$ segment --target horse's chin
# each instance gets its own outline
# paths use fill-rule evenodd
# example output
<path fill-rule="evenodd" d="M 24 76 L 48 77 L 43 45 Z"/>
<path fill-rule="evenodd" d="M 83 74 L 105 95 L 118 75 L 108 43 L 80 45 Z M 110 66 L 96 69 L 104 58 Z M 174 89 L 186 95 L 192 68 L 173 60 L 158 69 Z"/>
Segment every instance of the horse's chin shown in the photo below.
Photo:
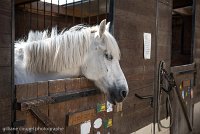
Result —
<path fill-rule="evenodd" d="M 114 105 L 118 104 L 117 103 L 117 102 L 113 97 L 108 94 L 107 93 L 107 98 L 110 103 Z"/>

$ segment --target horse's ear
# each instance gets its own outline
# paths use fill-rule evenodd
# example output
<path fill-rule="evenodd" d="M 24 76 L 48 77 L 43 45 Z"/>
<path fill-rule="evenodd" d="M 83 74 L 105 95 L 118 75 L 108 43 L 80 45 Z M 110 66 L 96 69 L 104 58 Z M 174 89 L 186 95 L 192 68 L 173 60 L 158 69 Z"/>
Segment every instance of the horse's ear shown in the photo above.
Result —
<path fill-rule="evenodd" d="M 110 27 L 110 23 L 109 21 L 106 25 L 106 29 L 108 32 Z"/>
<path fill-rule="evenodd" d="M 99 28 L 99 34 L 101 38 L 104 33 L 106 28 L 106 19 L 105 19 L 101 21 Z"/>

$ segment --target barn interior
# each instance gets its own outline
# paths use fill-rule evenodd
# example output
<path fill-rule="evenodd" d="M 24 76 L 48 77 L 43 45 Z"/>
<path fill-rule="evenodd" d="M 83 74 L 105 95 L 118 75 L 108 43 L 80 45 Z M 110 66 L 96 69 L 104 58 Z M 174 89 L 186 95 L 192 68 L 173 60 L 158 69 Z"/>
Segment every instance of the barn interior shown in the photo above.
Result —
<path fill-rule="evenodd" d="M 185 97 L 191 121 L 193 123 L 197 133 L 199 132 L 199 107 L 196 103 L 200 101 L 199 64 L 200 66 L 199 52 L 200 18 L 199 14 L 200 4 L 199 0 L 195 3 L 191 0 L 152 0 L 147 4 L 147 0 L 115 0 L 115 18 L 114 23 L 115 37 L 119 43 L 122 54 L 121 63 L 122 70 L 127 78 L 130 90 L 128 97 L 120 107 L 118 107 L 119 112 L 111 113 L 109 116 L 113 118 L 113 127 L 108 128 L 115 134 L 121 134 L 130 133 L 141 129 L 155 121 L 155 114 L 154 110 L 150 105 L 150 100 L 141 100 L 135 97 L 136 93 L 140 95 L 152 95 L 156 92 L 157 74 L 157 68 L 160 60 L 165 60 L 168 70 L 172 70 L 177 78 L 177 84 L 180 85 L 190 80 L 190 85 L 185 87 L 184 91 L 187 92 L 189 87 L 194 89 L 194 97 L 192 100 L 189 96 Z M 10 115 L 14 115 L 16 110 L 10 110 L 15 102 L 16 96 L 26 99 L 33 97 L 36 90 L 41 91 L 48 96 L 49 92 L 45 92 L 48 86 L 52 89 L 50 93 L 55 94 L 54 87 L 63 92 L 63 81 L 58 81 L 60 86 L 55 86 L 57 82 L 51 82 L 49 86 L 48 82 L 40 83 L 40 85 L 34 84 L 23 87 L 18 86 L 15 90 L 10 90 L 15 88 L 12 79 L 13 67 L 11 63 L 12 55 L 11 50 L 12 46 L 11 43 L 18 39 L 25 38 L 30 30 L 39 30 L 50 29 L 56 25 L 60 31 L 66 27 L 68 28 L 76 24 L 83 23 L 93 25 L 99 24 L 102 19 L 106 18 L 110 20 L 109 4 L 110 0 L 83 0 L 81 1 L 73 0 L 73 5 L 71 0 L 2 0 L 0 12 L 3 10 L 3 15 L 0 13 L 1 22 L 1 41 L 0 45 L 1 49 L 1 55 L 0 71 L 2 75 L 0 76 L 1 92 L 0 97 L 1 111 L 5 116 L 0 117 L 3 120 L 0 125 L 5 125 L 12 123 L 16 125 L 18 120 L 18 127 L 23 126 L 24 121 L 28 122 L 29 126 L 37 124 L 37 120 L 30 115 L 26 110 L 21 113 L 17 113 L 17 118 L 13 116 L 12 120 Z M 104 100 L 104 96 L 92 96 L 62 103 L 57 105 L 49 105 L 42 107 L 43 111 L 54 121 L 61 125 L 65 123 L 66 109 L 71 109 L 71 112 L 83 111 L 87 108 L 96 107 L 96 104 Z M 175 115 L 175 125 L 170 129 L 171 133 L 176 133 L 184 134 L 188 132 L 188 128 L 181 110 L 178 104 L 174 107 Z M 143 32 L 147 32 L 152 34 L 152 51 L 150 61 L 143 58 Z M 65 133 L 79 133 L 80 126 L 75 124 L 75 128 L 68 128 Z M 80 80 L 75 80 L 71 86 L 71 88 L 81 87 Z M 15 1 L 14 19 L 10 12 L 14 9 L 11 1 Z M 165 104 L 163 100 L 162 108 L 165 113 Z M 24 89 L 30 91 L 30 95 L 23 91 Z M 153 125 L 146 131 L 153 131 Z M 15 22 L 15 25 L 10 26 L 9 22 Z M 196 11 L 196 18 L 194 23 L 194 13 Z M 195 43 L 198 49 L 193 49 Z M 194 33 L 195 30 L 195 40 L 193 41 Z M 194 61 L 196 64 L 189 65 Z M 18 94 L 16 95 L 16 90 L 19 90 Z M 196 22 L 194 31 L 193 25 Z M 163 119 L 166 114 L 162 114 Z M 195 65 L 197 69 L 195 73 Z M 158 10 L 158 15 L 155 11 Z"/>
<path fill-rule="evenodd" d="M 69 28 L 77 24 L 94 25 L 95 25 L 99 24 L 101 20 L 110 18 L 109 17 L 109 0 L 16 0 L 15 7 L 15 35 L 16 39 L 18 39 L 26 37 L 26 36 L 30 30 L 44 30 L 46 29 L 51 30 L 50 28 L 54 27 L 56 26 L 60 31 L 64 28 Z M 23 25 L 21 25 L 21 22 L 23 22 Z"/>
<path fill-rule="evenodd" d="M 195 18 L 194 11 L 195 11 L 192 0 L 174 0 L 173 3 L 172 22 L 172 35 L 171 60 L 171 66 L 178 66 L 182 65 L 191 64 L 193 61 L 193 57 L 194 37 L 194 24 Z"/>

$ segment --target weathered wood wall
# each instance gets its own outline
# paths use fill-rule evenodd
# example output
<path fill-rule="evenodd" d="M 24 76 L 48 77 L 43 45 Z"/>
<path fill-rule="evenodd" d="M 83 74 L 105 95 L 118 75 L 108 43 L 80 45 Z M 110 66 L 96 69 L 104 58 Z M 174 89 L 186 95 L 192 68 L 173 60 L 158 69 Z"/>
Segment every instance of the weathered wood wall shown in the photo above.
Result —
<path fill-rule="evenodd" d="M 121 134 L 130 133 L 136 130 L 149 124 L 153 121 L 153 109 L 150 105 L 150 100 L 141 100 L 135 97 L 135 93 L 136 93 L 142 96 L 147 95 L 151 95 L 154 93 L 155 75 L 156 53 L 155 49 L 156 49 L 155 43 L 156 19 L 156 0 L 149 0 L 148 2 L 145 0 L 116 0 L 115 7 L 114 35 L 116 38 L 120 47 L 122 56 L 121 59 L 121 66 L 124 73 L 128 81 L 129 89 L 130 89 L 128 97 L 123 103 L 123 111 L 114 115 L 114 133 Z M 143 32 L 150 33 L 152 37 L 151 60 L 144 60 L 143 53 Z"/>
<path fill-rule="evenodd" d="M 156 4 L 156 0 L 152 0 L 148 1 L 148 5 L 145 0 L 133 0 L 135 1 L 127 0 L 123 1 L 117 0 L 116 3 L 115 15 L 114 32 L 120 47 L 122 55 L 121 61 L 121 65 L 127 79 L 130 90 L 127 100 L 123 104 L 123 112 L 114 114 L 114 132 L 119 134 L 124 133 L 128 133 L 132 132 L 149 124 L 154 121 L 154 109 L 150 107 L 148 100 L 141 100 L 135 97 L 135 93 L 142 95 L 152 95 L 156 92 L 157 80 L 157 71 L 160 60 L 165 60 L 168 70 L 170 70 L 171 56 L 171 20 L 172 4 L 172 0 L 159 0 L 157 5 Z M 144 60 L 143 53 L 143 32 L 147 32 L 152 34 L 151 60 Z M 156 6 L 158 5 L 158 10 L 157 21 L 156 19 Z M 156 20 L 158 25 L 156 30 Z M 157 29 L 157 35 L 155 34 Z"/>
<path fill-rule="evenodd" d="M 195 47 L 194 52 L 195 60 L 197 67 L 196 65 L 197 70 L 196 79 L 196 90 L 195 94 L 196 98 L 196 102 L 200 101 L 200 1 L 196 0 L 196 9 L 195 13 L 196 11 L 195 24 Z"/>
<path fill-rule="evenodd" d="M 195 42 L 194 56 L 194 60 L 196 64 L 197 73 L 196 74 L 196 87 L 194 95 L 196 96 L 194 96 L 195 98 L 195 103 L 199 102 L 200 100 L 200 1 L 198 0 L 196 0 L 196 5 L 195 10 L 196 8 L 195 15 L 195 37 L 194 44 Z M 194 125 L 199 127 L 194 128 L 194 130 L 198 133 L 200 133 L 200 130 L 199 125 Z M 196 114 L 199 115 L 200 113 Z M 196 117 L 196 115 L 193 116 Z"/>
<path fill-rule="evenodd" d="M 193 72 L 189 73 L 176 73 L 182 71 L 191 70 L 195 69 L 195 64 L 191 64 L 189 65 L 172 67 L 171 70 L 174 74 L 177 86 L 181 95 L 186 106 L 186 110 L 188 114 L 188 116 L 192 126 L 194 125 L 193 122 L 193 113 L 194 105 L 193 107 L 194 101 L 193 103 L 194 99 L 193 96 L 190 91 L 192 90 L 193 91 L 196 89 L 194 83 L 194 74 Z M 173 119 L 173 125 L 171 129 L 171 134 L 186 134 L 190 133 L 190 131 L 187 123 L 180 103 L 177 96 L 174 91 L 173 100 L 173 112 L 174 110 Z M 184 84 L 188 82 L 190 84 Z M 195 132 L 194 130 L 193 132 Z"/>
<path fill-rule="evenodd" d="M 149 106 L 150 101 L 143 101 L 135 97 L 135 93 L 142 95 L 149 95 L 154 94 L 154 90 L 156 89 L 157 72 L 158 66 L 160 60 L 165 60 L 165 61 L 169 70 L 171 55 L 171 16 L 172 0 L 159 0 L 158 7 L 159 12 L 158 15 L 158 26 L 157 37 L 156 34 L 156 0 L 148 0 L 148 4 L 146 0 L 116 0 L 116 5 L 114 27 L 115 27 L 114 32 L 120 47 L 122 55 L 121 61 L 121 65 L 129 84 L 130 92 L 128 97 L 123 104 L 123 111 L 118 113 L 114 113 L 113 122 L 113 133 L 119 134 L 130 133 L 153 122 L 153 108 Z M 11 95 L 10 87 L 11 73 L 9 73 L 11 69 L 10 50 L 11 34 L 11 30 L 5 29 L 9 23 L 5 23 L 4 21 L 10 22 L 11 18 L 10 9 L 6 9 L 10 6 L 1 5 L 0 11 L 7 15 L 0 15 L 3 19 L 2 27 L 0 27 L 2 36 L 0 44 L 2 51 L 0 58 L 2 59 L 0 65 L 0 72 L 4 75 L 0 75 L 0 83 L 5 87 L 1 89 L 0 98 L 0 104 L 4 108 L 0 110 L 5 116 L 0 116 L 6 122 L 1 122 L 2 126 L 9 124 L 11 115 L 10 111 L 11 105 L 10 95 Z M 196 87 L 194 95 L 195 95 L 195 102 L 200 101 L 200 73 L 200 35 L 200 1 L 196 1 L 196 14 L 195 37 L 195 61 L 197 64 Z M 147 32 L 152 34 L 151 60 L 144 60 L 143 55 L 143 32 Z M 54 106 L 52 105 L 45 109 L 44 110 L 57 108 L 59 105 Z M 79 128 L 71 130 L 71 132 L 78 132 Z M 41 87 L 37 85 L 36 91 Z M 4 2 L 8 4 L 10 2 L 6 1 Z M 82 101 L 76 102 L 81 104 Z M 39 96 L 38 92 L 35 96 Z M 21 21 L 18 18 L 18 23 Z M 66 104 L 59 104 L 64 106 Z M 180 122 L 178 122 L 180 127 Z"/>
<path fill-rule="evenodd" d="M 11 126 L 11 110 L 12 106 L 11 99 L 11 69 L 12 71 L 11 62 L 11 53 L 12 33 L 12 24 L 11 18 L 12 10 L 12 0 L 2 0 L 0 6 L 0 50 L 0 133 L 2 133 L 2 128 L 5 127 Z"/>
<path fill-rule="evenodd" d="M 80 134 L 81 128 L 80 130 L 80 125 L 86 121 L 90 120 L 92 126 L 89 133 L 97 133 L 98 130 L 101 133 L 108 133 L 108 132 L 112 134 L 112 127 L 106 128 L 104 120 L 105 121 L 108 119 L 112 119 L 113 112 L 108 112 L 104 111 L 100 112 L 96 109 L 98 104 L 106 104 L 106 98 L 104 94 L 99 94 L 99 93 L 92 96 L 75 98 L 70 100 L 58 103 L 52 104 L 46 104 L 38 107 L 38 109 L 50 119 L 56 126 L 62 128 L 61 134 Z M 82 92 L 90 89 L 95 88 L 94 83 L 84 78 L 76 78 L 74 79 L 66 79 L 43 82 L 40 82 L 28 84 L 16 85 L 16 94 L 17 102 L 21 103 L 33 100 L 34 99 L 41 99 L 45 97 L 49 97 L 56 96 L 68 93 L 74 93 L 82 91 Z M 34 128 L 41 127 L 39 128 L 47 127 L 40 121 L 36 119 L 30 111 L 26 110 L 22 108 L 16 111 L 16 120 L 25 120 L 25 125 L 21 128 L 29 128 L 36 127 Z M 103 120 L 103 124 L 100 128 L 96 129 L 93 126 L 94 122 L 97 118 L 101 118 Z M 76 113 L 80 113 L 79 117 L 73 118 L 71 122 L 75 122 L 70 124 L 68 120 L 71 115 Z M 89 116 L 85 116 L 81 113 L 88 110 L 94 110 L 93 115 L 89 112 Z M 31 132 L 41 134 L 39 133 L 44 133 L 48 132 L 39 130 L 37 131 L 29 131 Z M 17 133 L 27 133 L 27 130 L 21 130 Z M 106 111 L 106 105 L 105 108 Z M 51 131 L 54 132 L 56 131 Z"/>
<path fill-rule="evenodd" d="M 166 67 L 167 70 L 170 71 L 171 61 L 171 38 L 172 28 L 171 30 L 172 16 L 171 18 L 173 0 L 158 0 L 158 4 L 157 22 L 157 33 L 156 37 L 157 41 L 156 52 L 156 58 L 155 71 L 155 75 L 154 79 L 155 83 L 154 92 L 154 96 L 158 95 L 157 94 L 158 86 L 157 80 L 158 82 L 158 72 L 160 61 L 163 60 L 165 61 Z M 163 93 L 162 96 L 162 105 L 160 105 L 161 109 L 161 115 L 160 119 L 166 118 L 165 117 L 166 115 L 165 96 L 167 94 Z M 154 100 L 155 104 L 154 111 L 155 112 L 154 115 L 155 120 L 157 121 L 157 106 L 156 104 L 157 100 L 155 96 Z M 157 126 L 155 126 L 155 131 L 157 128 Z M 168 126 L 169 124 L 165 125 Z"/>

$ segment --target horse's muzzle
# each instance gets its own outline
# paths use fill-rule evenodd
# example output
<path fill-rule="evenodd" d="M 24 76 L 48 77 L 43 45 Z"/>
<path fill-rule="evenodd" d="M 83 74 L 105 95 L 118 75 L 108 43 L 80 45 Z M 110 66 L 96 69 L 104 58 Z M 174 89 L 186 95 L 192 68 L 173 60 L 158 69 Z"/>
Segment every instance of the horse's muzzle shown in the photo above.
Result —
<path fill-rule="evenodd" d="M 128 94 L 128 90 L 126 88 L 122 87 L 123 88 L 117 88 L 113 89 L 113 88 L 109 90 L 108 99 L 109 102 L 115 105 L 116 103 L 120 103 L 121 102 L 125 99 Z"/>

